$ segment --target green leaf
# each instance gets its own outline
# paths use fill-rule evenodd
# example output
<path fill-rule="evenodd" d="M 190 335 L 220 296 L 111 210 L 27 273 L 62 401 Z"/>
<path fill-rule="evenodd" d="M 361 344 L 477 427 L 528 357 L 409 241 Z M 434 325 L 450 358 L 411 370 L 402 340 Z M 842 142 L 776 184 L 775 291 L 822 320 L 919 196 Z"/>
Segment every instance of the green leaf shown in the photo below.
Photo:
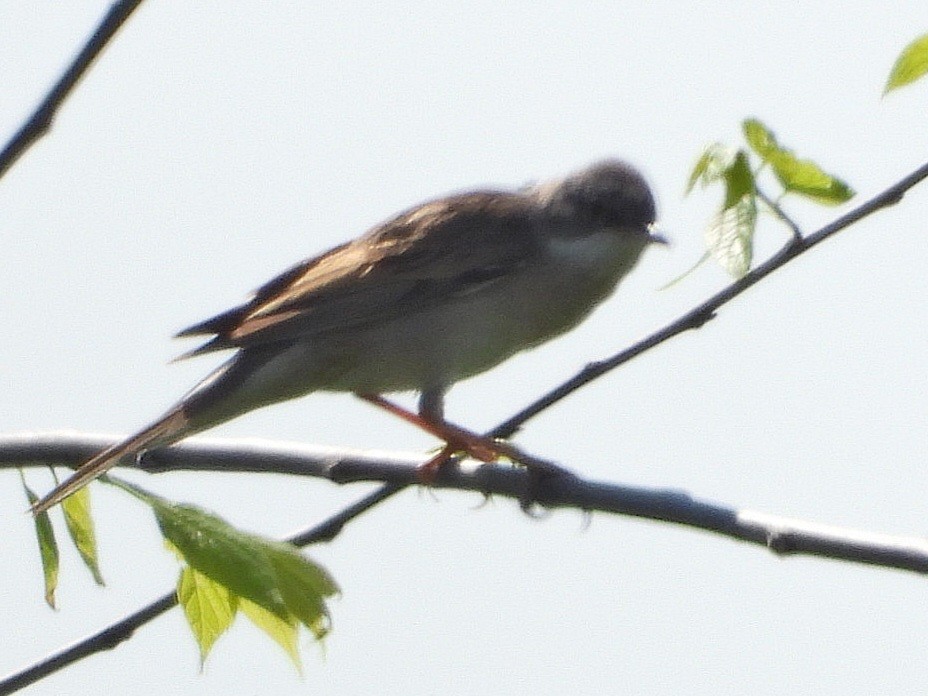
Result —
<path fill-rule="evenodd" d="M 283 619 L 287 619 L 290 613 L 278 588 L 274 569 L 264 551 L 262 542 L 254 536 L 240 532 L 220 518 L 195 507 L 170 503 L 154 496 L 149 496 L 159 527 L 164 535 L 182 555 L 189 565 L 213 580 L 223 585 L 235 594 L 251 600 Z"/>
<path fill-rule="evenodd" d="M 737 203 L 722 210 L 715 215 L 706 232 L 706 242 L 710 252 L 729 274 L 736 278 L 743 277 L 750 269 L 753 251 L 753 239 L 756 221 L 756 198 L 750 194 L 745 194 Z"/>
<path fill-rule="evenodd" d="M 704 187 L 722 178 L 726 170 L 730 167 L 736 156 L 735 151 L 719 143 L 715 143 L 706 148 L 696 163 L 690 176 L 684 194 L 689 194 L 697 183 L 701 183 Z"/>
<path fill-rule="evenodd" d="M 287 626 L 305 625 L 319 641 L 330 629 L 330 617 L 324 599 L 337 593 L 339 589 L 326 571 L 305 557 L 291 544 L 267 539 L 238 530 L 219 517 L 193 506 L 172 503 L 132 484 L 114 478 L 112 482 L 151 506 L 168 547 L 194 570 L 212 582 L 225 588 L 238 607 L 247 607 L 249 601 L 277 620 L 251 617 L 290 653 Z M 212 630 L 201 631 L 198 625 L 193 627 L 204 659 L 215 638 Z M 192 592 L 191 585 L 195 579 L 194 591 L 202 584 L 197 577 L 183 575 L 184 592 Z M 198 595 L 193 593 L 196 621 L 203 612 Z"/>
<path fill-rule="evenodd" d="M 292 545 L 278 542 L 268 543 L 266 552 L 274 568 L 277 579 L 277 585 L 291 614 L 312 632 L 317 640 L 322 639 L 330 630 L 330 622 L 324 599 L 337 593 L 338 588 L 327 573 L 320 567 L 310 562 Z"/>
<path fill-rule="evenodd" d="M 843 181 L 821 170 L 817 164 L 809 160 L 799 160 L 790 153 L 777 155 L 771 162 L 775 173 L 785 189 L 829 205 L 837 205 L 848 201 L 855 195 L 855 191 Z"/>
<path fill-rule="evenodd" d="M 260 606 L 242 598 L 239 602 L 239 607 L 252 623 L 260 629 L 281 646 L 299 672 L 302 676 L 302 664 L 298 648 L 298 622 L 294 619 L 284 620 Z"/>
<path fill-rule="evenodd" d="M 779 150 L 780 148 L 773 133 L 762 123 L 756 119 L 747 119 L 742 123 L 743 132 L 748 143 L 751 147 L 762 159 L 766 160 L 771 153 Z"/>
<path fill-rule="evenodd" d="M 723 208 L 727 209 L 735 206 L 746 196 L 754 197 L 756 190 L 756 182 L 746 153 L 741 149 L 736 155 L 733 161 L 724 173 L 724 177 L 726 185 L 726 193 Z"/>
<path fill-rule="evenodd" d="M 891 71 L 884 89 L 884 95 L 893 90 L 913 82 L 924 76 L 928 71 L 928 33 L 916 39 L 907 46 L 898 57 Z"/>
<path fill-rule="evenodd" d="M 845 182 L 825 172 L 814 162 L 797 158 L 792 151 L 779 145 L 773 132 L 757 119 L 746 119 L 743 123 L 743 131 L 748 144 L 764 161 L 770 165 L 781 184 L 787 192 L 793 192 L 826 204 L 837 204 L 844 203 L 856 194 Z"/>
<path fill-rule="evenodd" d="M 55 598 L 55 593 L 58 584 L 59 566 L 59 552 L 52 525 L 47 511 L 34 516 L 34 522 L 43 572 L 46 603 L 52 608 L 56 609 Z M 22 470 L 20 470 L 20 477 L 29 505 L 33 505 L 40 499 L 26 483 Z"/>
<path fill-rule="evenodd" d="M 91 573 L 96 583 L 102 586 L 104 582 L 98 564 L 97 550 L 94 525 L 90 510 L 90 491 L 89 487 L 83 487 L 68 497 L 61 503 L 68 532 L 84 563 Z"/>
<path fill-rule="evenodd" d="M 705 184 L 721 180 L 725 183 L 725 197 L 720 211 L 715 214 L 705 234 L 708 251 L 729 273 L 736 277 L 742 277 L 750 268 L 756 219 L 756 183 L 747 152 L 743 150 L 732 150 L 715 144 L 705 152 L 698 162 L 690 178 L 688 191 L 698 180 Z M 754 137 L 755 143 L 761 144 L 759 137 Z M 702 263 L 704 257 L 688 274 Z M 755 132 L 752 136 L 760 135 Z"/>
<path fill-rule="evenodd" d="M 285 623 L 302 623 L 320 640 L 330 630 L 330 618 L 324 599 L 338 593 L 338 588 L 326 571 L 303 556 L 298 549 L 290 544 L 266 539 L 237 530 L 220 518 L 192 506 L 173 504 L 134 487 L 137 495 L 151 503 L 162 532 L 170 544 L 190 566 L 217 583 L 226 587 L 232 594 L 255 603 Z"/>
<path fill-rule="evenodd" d="M 212 580 L 207 576 L 188 566 L 181 571 L 177 586 L 177 597 L 200 650 L 201 666 L 205 661 L 214 643 L 232 625 L 237 609 L 237 598 L 224 586 Z"/>

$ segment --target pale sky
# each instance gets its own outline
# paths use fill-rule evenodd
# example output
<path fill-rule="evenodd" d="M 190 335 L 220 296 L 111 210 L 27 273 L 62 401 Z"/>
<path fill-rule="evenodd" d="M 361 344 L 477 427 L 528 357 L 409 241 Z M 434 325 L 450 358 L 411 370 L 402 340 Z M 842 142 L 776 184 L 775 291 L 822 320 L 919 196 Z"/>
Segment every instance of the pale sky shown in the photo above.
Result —
<path fill-rule="evenodd" d="M 846 179 L 864 201 L 928 159 L 928 81 L 880 99 L 885 78 L 899 50 L 928 28 L 926 3 L 700 3 L 698 11 L 681 12 L 682 3 L 349 3 L 150 2 L 143 4 L 62 110 L 51 132 L 0 182 L 2 433 L 48 429 L 127 434 L 155 417 L 217 363 L 209 358 L 169 366 L 167 361 L 192 345 L 169 340 L 174 331 L 225 309 L 285 267 L 352 237 L 408 205 L 451 191 L 557 177 L 604 156 L 623 156 L 641 167 L 657 193 L 662 224 L 675 244 L 650 251 L 615 296 L 573 333 L 454 388 L 447 401 L 448 418 L 479 431 L 489 428 L 580 369 L 659 328 L 729 282 L 709 264 L 669 290 L 659 290 L 702 255 L 702 231 L 720 192 L 681 196 L 689 171 L 705 144 L 738 141 L 742 118 L 759 117 L 790 147 Z M 928 583 L 913 574 L 808 558 L 779 559 L 759 548 L 665 524 L 564 511 L 533 521 L 511 501 L 458 493 L 409 490 L 349 526 L 333 543 L 308 550 L 342 585 L 324 655 L 304 636 L 302 680 L 279 649 L 242 619 L 217 644 L 203 672 L 179 610 L 159 619 L 114 651 L 89 658 L 22 693 L 377 694 L 485 693 L 780 694 L 916 693 L 928 682 Z M 723 504 L 886 533 L 920 535 L 928 528 L 928 473 L 924 453 L 928 384 L 928 245 L 925 233 L 928 187 L 922 185 L 902 201 L 805 255 L 722 310 L 716 320 L 639 358 L 530 422 L 516 442 L 593 479 L 681 490 Z M 0 486 L 6 573 L 0 603 L 0 673 L 9 673 L 103 627 L 172 588 L 178 570 L 147 509 L 117 490 L 93 486 L 105 588 L 96 588 L 71 549 L 64 552 L 57 613 L 44 605 L 38 557 L 16 472 L 7 471 Z M 108 2 L 28 3 L 0 0 L 0 139 L 12 135 L 108 8 Z M 127 477 L 171 498 L 204 505 L 249 530 L 278 537 L 311 525 L 362 496 L 369 488 L 276 476 L 131 473 Z M 316 395 L 245 416 L 209 434 L 420 452 L 435 441 L 348 395 Z M 841 213 L 787 200 L 785 205 L 807 233 Z M 758 258 L 777 249 L 788 233 L 768 222 L 760 230 Z M 48 474 L 35 469 L 28 478 L 39 491 L 51 486 Z"/>

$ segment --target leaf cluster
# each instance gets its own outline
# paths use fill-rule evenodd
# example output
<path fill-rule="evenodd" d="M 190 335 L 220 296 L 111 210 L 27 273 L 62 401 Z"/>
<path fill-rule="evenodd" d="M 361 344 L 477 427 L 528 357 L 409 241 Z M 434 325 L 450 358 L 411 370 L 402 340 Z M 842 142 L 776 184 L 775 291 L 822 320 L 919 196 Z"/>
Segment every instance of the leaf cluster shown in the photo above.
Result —
<path fill-rule="evenodd" d="M 175 503 L 111 476 L 104 480 L 128 492 L 151 508 L 166 544 L 183 563 L 175 591 L 200 651 L 201 662 L 205 660 L 217 639 L 230 628 L 239 611 L 281 646 L 296 666 L 301 669 L 297 640 L 300 626 L 304 626 L 317 641 L 322 641 L 332 626 L 326 600 L 339 592 L 338 587 L 326 570 L 309 559 L 294 545 L 239 530 L 218 516 L 191 505 Z M 83 488 L 61 503 L 69 535 L 96 581 L 102 585 L 97 559 L 97 549 L 90 507 L 90 488 Z M 35 516 L 35 525 L 43 568 L 46 601 L 53 607 L 58 578 L 59 552 L 53 526 L 48 511 Z M 22 479 L 30 505 L 39 498 Z"/>
<path fill-rule="evenodd" d="M 697 161 L 690 175 L 686 188 L 688 195 L 698 183 L 703 187 L 720 183 L 724 189 L 723 202 L 713 215 L 705 231 L 706 254 L 684 277 L 711 256 L 735 279 L 743 278 L 752 268 L 754 243 L 759 209 L 768 209 L 777 217 L 791 226 L 795 238 L 800 234 L 779 206 L 778 201 L 788 194 L 795 194 L 823 205 L 838 205 L 849 201 L 855 194 L 852 188 L 840 178 L 827 172 L 812 160 L 800 158 L 790 149 L 780 144 L 772 130 L 757 118 L 743 120 L 742 130 L 747 146 L 737 148 L 715 143 L 707 147 Z M 928 75 L 928 33 L 915 39 L 901 53 L 892 67 L 884 89 L 884 95 Z M 776 202 L 765 196 L 759 188 L 758 179 L 766 168 L 771 171 L 782 190 Z"/>
<path fill-rule="evenodd" d="M 791 150 L 779 144 L 773 132 L 757 118 L 749 118 L 742 123 L 742 130 L 748 147 L 737 149 L 716 143 L 708 147 L 696 162 L 685 190 L 690 193 L 697 183 L 704 187 L 719 183 L 724 187 L 723 203 L 712 217 L 704 235 L 708 253 L 733 277 L 742 278 L 751 268 L 759 206 L 766 206 L 782 217 L 779 206 L 765 197 L 759 189 L 758 178 L 765 168 L 770 168 L 782 189 L 781 197 L 792 193 L 826 205 L 838 205 L 851 199 L 855 193 L 843 180 L 826 172 L 816 162 L 800 158 Z"/>

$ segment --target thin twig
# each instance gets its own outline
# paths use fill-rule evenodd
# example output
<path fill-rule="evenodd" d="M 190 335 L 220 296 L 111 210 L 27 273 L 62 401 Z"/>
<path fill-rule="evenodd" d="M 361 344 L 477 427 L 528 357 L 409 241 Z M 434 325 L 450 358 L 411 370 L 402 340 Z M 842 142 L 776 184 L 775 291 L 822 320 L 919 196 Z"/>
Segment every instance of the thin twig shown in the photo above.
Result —
<path fill-rule="evenodd" d="M 801 240 L 803 237 L 802 231 L 798 225 L 782 208 L 777 202 L 771 199 L 760 189 L 756 188 L 756 194 L 770 210 L 790 228 L 794 240 Z"/>
<path fill-rule="evenodd" d="M 104 48 L 137 7 L 141 4 L 142 0 L 121 0 L 113 5 L 101 23 L 67 69 L 42 102 L 0 153 L 0 177 L 2 177 L 25 152 L 28 148 L 48 132 L 59 108 Z"/>

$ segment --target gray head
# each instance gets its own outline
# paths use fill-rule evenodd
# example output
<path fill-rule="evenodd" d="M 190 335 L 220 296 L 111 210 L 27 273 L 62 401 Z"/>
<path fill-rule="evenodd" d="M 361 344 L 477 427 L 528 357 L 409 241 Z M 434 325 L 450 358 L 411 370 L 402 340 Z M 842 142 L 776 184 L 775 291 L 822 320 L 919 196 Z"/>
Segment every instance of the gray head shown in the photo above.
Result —
<path fill-rule="evenodd" d="M 548 209 L 558 215 L 565 215 L 597 226 L 638 230 L 645 234 L 656 217 L 655 203 L 651 190 L 641 174 L 629 164 L 618 160 L 606 160 L 594 164 L 565 178 L 559 182 L 540 187 L 538 192 L 545 199 Z"/>

